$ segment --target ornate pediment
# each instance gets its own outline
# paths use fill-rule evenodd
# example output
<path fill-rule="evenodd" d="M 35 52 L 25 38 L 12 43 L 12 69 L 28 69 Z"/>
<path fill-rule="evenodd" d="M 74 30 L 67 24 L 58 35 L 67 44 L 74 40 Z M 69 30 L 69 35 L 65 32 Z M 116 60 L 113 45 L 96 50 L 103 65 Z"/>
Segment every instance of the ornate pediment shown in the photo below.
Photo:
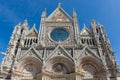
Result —
<path fill-rule="evenodd" d="M 58 45 L 48 56 L 46 60 L 48 61 L 49 60 L 53 58 L 53 57 L 62 56 L 67 58 L 73 61 L 73 59 L 71 55 L 69 54 L 71 53 L 67 53 L 69 52 L 64 49 L 66 48 L 64 48 L 60 45 Z"/>
<path fill-rule="evenodd" d="M 58 7 L 46 20 L 46 21 L 55 22 L 71 22 L 72 20 L 72 18 L 60 7 Z"/>
<path fill-rule="evenodd" d="M 85 46 L 78 57 L 78 60 L 81 58 L 89 56 L 92 57 L 96 57 L 94 58 L 100 59 L 99 55 L 94 51 L 92 50 L 87 46 Z"/>
<path fill-rule="evenodd" d="M 84 23 L 84 27 L 81 32 L 80 35 L 90 35 L 90 32 L 87 28 L 85 24 Z"/>
<path fill-rule="evenodd" d="M 24 53 L 23 54 L 20 59 L 24 59 L 28 57 L 34 57 L 40 59 L 40 61 L 42 61 L 42 57 L 36 49 L 32 46 L 31 48 Z"/>
<path fill-rule="evenodd" d="M 33 36 L 37 37 L 38 35 L 38 33 L 35 27 L 34 27 L 28 32 L 27 37 L 32 37 Z"/>

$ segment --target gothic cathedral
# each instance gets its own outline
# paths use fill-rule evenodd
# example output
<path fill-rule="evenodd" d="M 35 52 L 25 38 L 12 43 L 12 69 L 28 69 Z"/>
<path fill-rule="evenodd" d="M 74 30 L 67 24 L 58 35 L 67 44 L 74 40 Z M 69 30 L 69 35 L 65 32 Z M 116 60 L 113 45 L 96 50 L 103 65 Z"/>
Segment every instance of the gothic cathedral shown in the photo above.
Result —
<path fill-rule="evenodd" d="M 95 20 L 92 21 L 90 25 L 90 29 L 88 29 L 85 24 L 82 30 L 79 29 L 79 27 L 76 13 L 73 9 L 73 15 L 69 16 L 62 8 L 60 4 L 59 4 L 57 8 L 48 16 L 46 16 L 46 10 L 43 11 L 41 16 L 40 27 L 39 31 L 36 30 L 35 26 L 34 24 L 32 29 L 29 29 L 27 20 L 23 21 L 23 23 L 16 25 L 14 29 L 4 58 L 1 65 L 1 72 L 3 76 L 4 79 L 17 80 L 118 80 L 116 79 L 117 69 L 117 64 L 114 57 L 114 54 L 111 48 L 110 43 L 107 37 L 103 27 L 101 24 L 96 24 Z"/>

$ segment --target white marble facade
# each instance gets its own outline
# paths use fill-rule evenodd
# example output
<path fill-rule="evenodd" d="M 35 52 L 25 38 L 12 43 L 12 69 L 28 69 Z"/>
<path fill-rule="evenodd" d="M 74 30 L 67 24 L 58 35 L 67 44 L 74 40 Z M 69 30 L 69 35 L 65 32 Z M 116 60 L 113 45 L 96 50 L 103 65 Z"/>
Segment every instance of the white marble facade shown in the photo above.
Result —
<path fill-rule="evenodd" d="M 41 17 L 40 28 L 38 32 L 36 29 L 34 24 L 32 29 L 29 29 L 27 20 L 20 24 L 16 25 L 12 34 L 4 59 L 2 62 L 1 67 L 1 73 L 3 74 L 3 78 L 5 79 L 18 80 L 117 80 L 116 76 L 117 72 L 117 64 L 115 60 L 113 51 L 111 50 L 110 43 L 108 39 L 104 30 L 103 25 L 99 24 L 98 24 L 93 20 L 90 25 L 90 29 L 87 28 L 85 24 L 82 30 L 80 29 L 77 18 L 77 14 L 73 9 L 73 15 L 71 16 L 66 13 L 62 8 L 60 4 L 59 4 L 57 8 L 48 16 L 46 16 L 47 11 L 45 9 L 42 13 Z"/>

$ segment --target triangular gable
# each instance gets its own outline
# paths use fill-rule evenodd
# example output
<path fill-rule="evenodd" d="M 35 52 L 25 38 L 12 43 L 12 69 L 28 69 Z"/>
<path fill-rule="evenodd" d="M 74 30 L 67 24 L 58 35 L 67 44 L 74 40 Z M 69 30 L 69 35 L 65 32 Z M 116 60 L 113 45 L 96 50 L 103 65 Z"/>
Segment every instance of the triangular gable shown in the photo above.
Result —
<path fill-rule="evenodd" d="M 85 24 L 84 27 L 81 32 L 80 35 L 90 35 L 90 32 L 87 28 Z"/>
<path fill-rule="evenodd" d="M 28 32 L 27 36 L 29 37 L 30 35 L 30 37 L 34 36 L 37 37 L 38 35 L 38 33 L 35 27 L 34 27 Z"/>
<path fill-rule="evenodd" d="M 58 45 L 48 56 L 46 60 L 48 61 L 49 60 L 53 58 L 53 57 L 62 56 L 67 58 L 73 61 L 74 61 L 70 54 L 60 45 Z"/>
<path fill-rule="evenodd" d="M 98 55 L 92 50 L 87 46 L 85 46 L 78 57 L 78 60 L 81 58 L 88 56 L 94 57 L 98 59 L 100 59 L 99 55 Z"/>
<path fill-rule="evenodd" d="M 36 49 L 32 46 L 28 51 L 26 51 L 20 59 L 23 59 L 29 57 L 35 57 L 38 58 L 42 63 L 42 56 L 40 56 Z"/>
<path fill-rule="evenodd" d="M 71 22 L 72 20 L 72 19 L 61 7 L 57 7 L 48 17 L 46 20 L 46 21 L 59 22 Z"/>

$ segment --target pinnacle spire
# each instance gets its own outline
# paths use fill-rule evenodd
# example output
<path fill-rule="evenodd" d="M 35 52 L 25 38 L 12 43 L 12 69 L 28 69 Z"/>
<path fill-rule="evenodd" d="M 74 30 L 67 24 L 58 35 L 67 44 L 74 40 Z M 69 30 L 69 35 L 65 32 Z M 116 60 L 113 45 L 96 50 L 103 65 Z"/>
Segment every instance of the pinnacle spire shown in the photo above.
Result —
<path fill-rule="evenodd" d="M 77 17 L 77 13 L 76 12 L 73 7 L 73 17 Z"/>
<path fill-rule="evenodd" d="M 23 22 L 23 24 L 29 23 L 28 22 L 26 18 Z"/>
<path fill-rule="evenodd" d="M 27 27 L 28 26 L 28 22 L 27 19 L 25 19 L 22 24 L 22 26 Z"/>
<path fill-rule="evenodd" d="M 32 28 L 33 29 L 37 32 L 36 27 L 36 25 L 35 22 Z"/>
<path fill-rule="evenodd" d="M 96 28 L 97 26 L 96 21 L 93 19 L 91 23 L 91 28 Z"/>
<path fill-rule="evenodd" d="M 59 1 L 58 5 L 59 9 L 61 7 L 61 3 Z"/>
<path fill-rule="evenodd" d="M 73 7 L 73 13 L 76 13 L 74 9 Z"/>
<path fill-rule="evenodd" d="M 84 30 L 86 28 L 86 24 L 83 24 Z"/>
<path fill-rule="evenodd" d="M 46 17 L 46 7 L 42 13 L 42 17 Z"/>
<path fill-rule="evenodd" d="M 36 24 L 34 22 L 33 28 L 37 27 L 36 26 Z"/>
<path fill-rule="evenodd" d="M 92 24 L 96 24 L 96 21 L 93 19 L 91 23 Z"/>

